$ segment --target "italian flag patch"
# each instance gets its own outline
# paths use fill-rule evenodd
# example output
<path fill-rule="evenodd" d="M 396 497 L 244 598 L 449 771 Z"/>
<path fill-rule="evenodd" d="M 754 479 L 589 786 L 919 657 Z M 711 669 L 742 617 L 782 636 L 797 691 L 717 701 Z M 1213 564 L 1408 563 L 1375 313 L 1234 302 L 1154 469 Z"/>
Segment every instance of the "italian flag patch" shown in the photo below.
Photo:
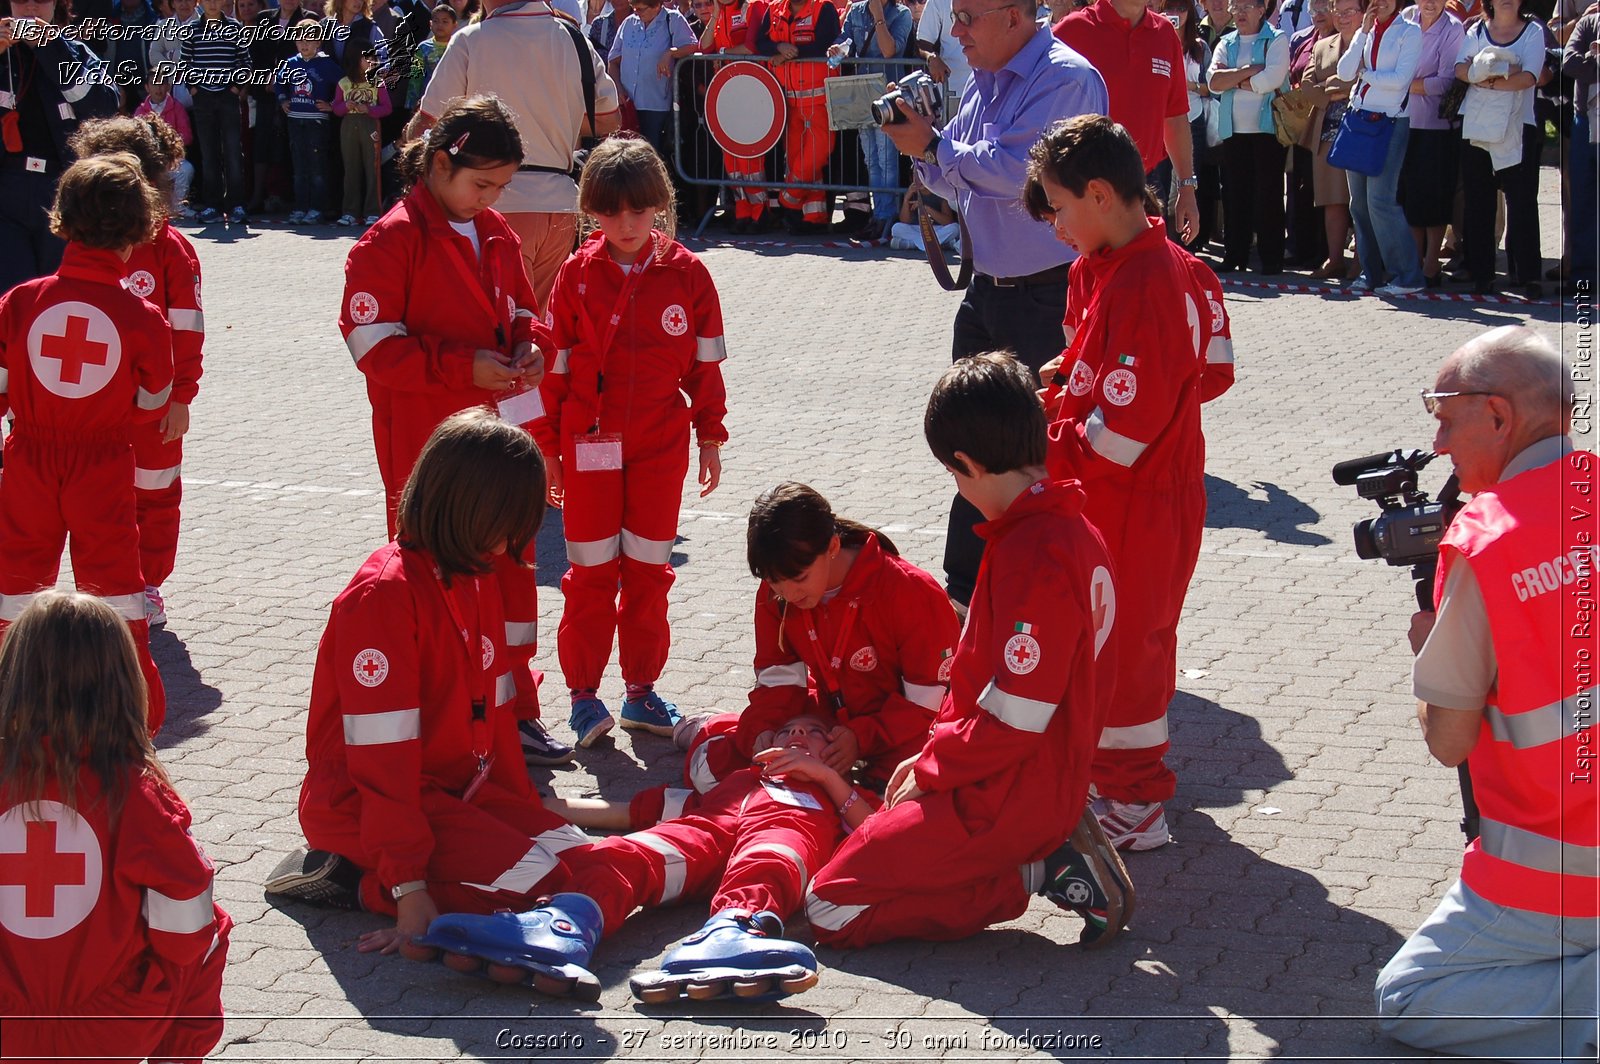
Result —
<path fill-rule="evenodd" d="M 1028 623 L 1022 622 L 1017 622 L 1014 627 L 1014 631 L 1018 633 L 1031 635 L 1034 631 L 1034 626 Z"/>
<path fill-rule="evenodd" d="M 1117 360 L 1120 365 L 1131 367 L 1135 365 L 1136 360 L 1134 356 L 1127 354 L 1121 354 Z"/>

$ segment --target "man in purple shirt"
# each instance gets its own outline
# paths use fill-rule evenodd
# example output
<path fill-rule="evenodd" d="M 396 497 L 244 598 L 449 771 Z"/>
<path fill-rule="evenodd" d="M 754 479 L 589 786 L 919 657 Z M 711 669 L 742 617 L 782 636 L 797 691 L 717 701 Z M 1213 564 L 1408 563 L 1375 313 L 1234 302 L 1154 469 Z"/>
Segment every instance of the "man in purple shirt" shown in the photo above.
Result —
<path fill-rule="evenodd" d="M 954 322 L 953 360 L 987 351 L 1009 349 L 1034 370 L 1062 351 L 1068 266 L 1075 254 L 1056 240 L 1049 226 L 1032 221 L 1022 207 L 1021 192 L 1029 149 L 1050 124 L 1085 113 L 1108 114 L 1107 86 L 1091 64 L 1036 22 L 1037 0 L 952 0 L 952 31 L 972 69 L 957 112 L 942 132 L 903 104 L 906 121 L 882 127 L 901 153 L 914 157 L 922 182 L 934 194 L 956 203 L 970 231 L 975 274 Z M 949 594 L 963 613 L 972 593 L 984 545 L 972 528 L 984 518 L 958 495 L 952 505 L 944 560 Z"/>

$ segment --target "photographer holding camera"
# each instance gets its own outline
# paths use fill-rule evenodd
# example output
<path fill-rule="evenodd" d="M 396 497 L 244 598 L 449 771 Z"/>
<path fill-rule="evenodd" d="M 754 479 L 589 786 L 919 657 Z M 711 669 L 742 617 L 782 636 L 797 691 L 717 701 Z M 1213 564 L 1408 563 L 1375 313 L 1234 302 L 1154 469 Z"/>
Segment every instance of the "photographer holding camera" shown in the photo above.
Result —
<path fill-rule="evenodd" d="M 952 31 L 973 71 L 954 116 L 942 132 L 910 102 L 917 98 L 908 92 L 897 104 L 901 119 L 881 126 L 900 152 L 917 160 L 917 173 L 930 193 L 956 204 L 970 231 L 975 273 L 954 321 L 953 360 L 992 350 L 1010 350 L 1033 371 L 1062 351 L 1068 266 L 1074 254 L 1055 240 L 1049 227 L 1031 219 L 1021 205 L 1028 151 L 1045 129 L 1057 120 L 1085 113 L 1107 114 L 1108 99 L 1103 79 L 1087 61 L 1037 23 L 1037 0 L 952 0 Z M 945 555 L 948 591 L 963 611 L 972 593 L 984 545 L 972 528 L 983 519 L 976 509 L 957 496 L 952 505 Z"/>
<path fill-rule="evenodd" d="M 1467 760 L 1482 833 L 1466 849 L 1459 880 L 1377 977 L 1380 1023 L 1391 1036 L 1418 1048 L 1509 1059 L 1593 1058 L 1597 1040 L 1595 1001 L 1600 990 L 1600 814 L 1590 735 L 1595 711 L 1594 566 L 1597 534 L 1595 454 L 1571 449 L 1574 384 L 1556 349 L 1527 327 L 1507 326 L 1482 334 L 1450 355 L 1423 401 L 1439 424 L 1433 448 L 1451 459 L 1462 490 L 1475 496 L 1452 521 L 1441 544 L 1435 611 L 1416 614 L 1409 633 L 1416 658 L 1413 683 L 1425 742 L 1435 759 L 1450 767 Z"/>

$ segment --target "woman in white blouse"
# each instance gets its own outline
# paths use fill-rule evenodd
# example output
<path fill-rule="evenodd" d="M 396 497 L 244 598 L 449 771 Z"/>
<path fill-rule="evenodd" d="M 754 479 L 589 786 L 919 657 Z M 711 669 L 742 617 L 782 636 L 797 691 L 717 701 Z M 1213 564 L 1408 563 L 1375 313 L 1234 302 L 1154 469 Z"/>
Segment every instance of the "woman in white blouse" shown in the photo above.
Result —
<path fill-rule="evenodd" d="M 1339 60 L 1338 73 L 1341 78 L 1354 81 L 1348 104 L 1350 111 L 1384 114 L 1396 119 L 1381 173 L 1370 177 L 1352 170 L 1347 171 L 1356 244 L 1363 271 L 1347 288 L 1357 293 L 1374 289 L 1382 296 L 1401 296 L 1421 291 L 1425 285 L 1419 252 L 1399 201 L 1398 189 L 1409 132 L 1409 121 L 1404 111 L 1421 56 L 1422 36 L 1418 25 L 1400 18 L 1397 0 L 1372 0 L 1347 52 Z"/>

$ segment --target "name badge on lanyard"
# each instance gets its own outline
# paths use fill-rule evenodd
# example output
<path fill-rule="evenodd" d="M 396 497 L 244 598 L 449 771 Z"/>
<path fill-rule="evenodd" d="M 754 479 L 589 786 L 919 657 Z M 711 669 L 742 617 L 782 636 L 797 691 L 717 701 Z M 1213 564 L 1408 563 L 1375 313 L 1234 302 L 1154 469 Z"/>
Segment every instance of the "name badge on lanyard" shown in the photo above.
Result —
<path fill-rule="evenodd" d="M 809 794 L 795 791 L 780 783 L 763 779 L 762 786 L 774 799 L 786 805 L 799 808 L 804 808 L 821 811 L 823 807 L 817 799 Z"/>
<path fill-rule="evenodd" d="M 576 469 L 583 472 L 614 471 L 623 469 L 622 440 L 621 434 L 607 433 L 593 433 L 578 439 L 575 443 Z"/>

